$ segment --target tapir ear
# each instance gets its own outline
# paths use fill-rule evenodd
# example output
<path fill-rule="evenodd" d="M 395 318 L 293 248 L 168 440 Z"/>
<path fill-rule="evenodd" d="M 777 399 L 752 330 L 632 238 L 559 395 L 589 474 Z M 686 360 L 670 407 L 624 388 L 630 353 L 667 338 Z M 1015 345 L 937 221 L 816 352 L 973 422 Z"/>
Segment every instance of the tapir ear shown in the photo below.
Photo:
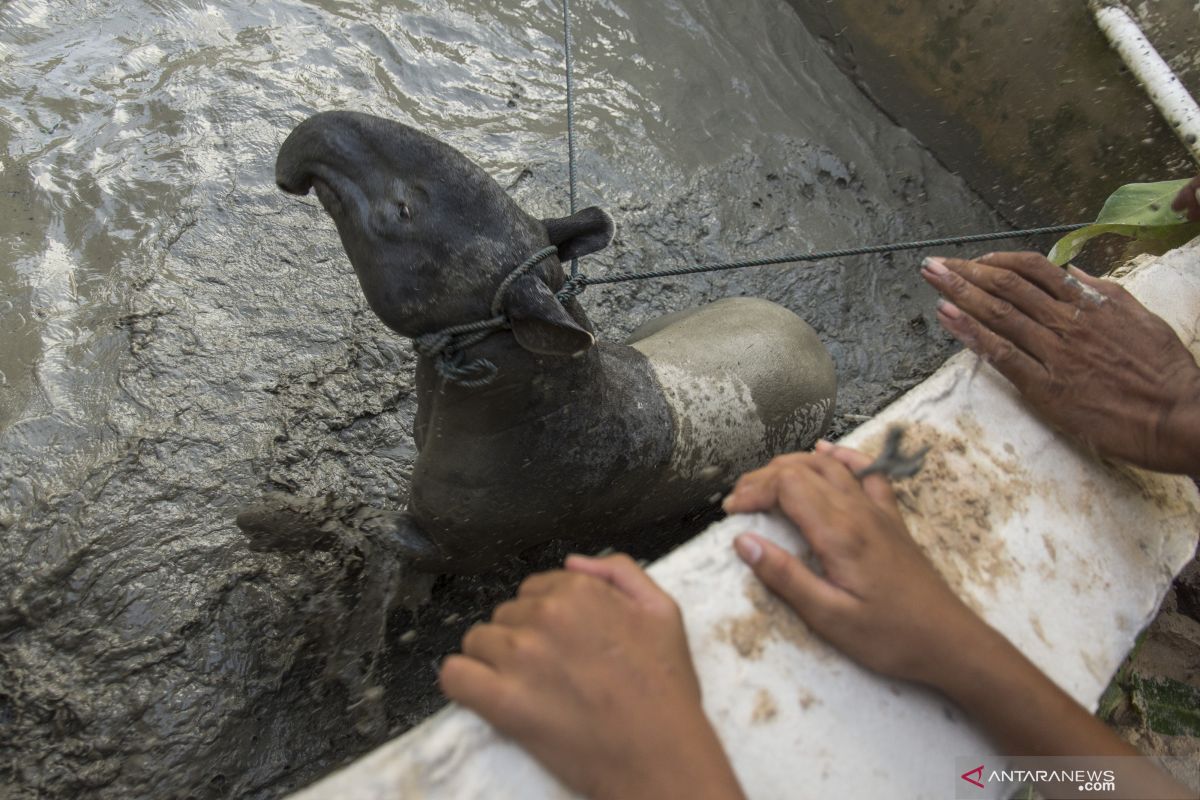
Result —
<path fill-rule="evenodd" d="M 550 243 L 557 247 L 559 259 L 563 261 L 581 257 L 605 248 L 610 242 L 614 233 L 614 224 L 610 216 L 599 207 L 591 206 L 566 217 L 545 219 L 542 221 L 547 231 Z"/>
<path fill-rule="evenodd" d="M 517 342 L 528 351 L 549 355 L 573 355 L 588 349 L 596 343 L 593 335 L 578 324 L 568 313 L 541 279 L 532 275 L 527 275 L 515 282 L 508 292 L 504 310 L 509 320 Z"/>

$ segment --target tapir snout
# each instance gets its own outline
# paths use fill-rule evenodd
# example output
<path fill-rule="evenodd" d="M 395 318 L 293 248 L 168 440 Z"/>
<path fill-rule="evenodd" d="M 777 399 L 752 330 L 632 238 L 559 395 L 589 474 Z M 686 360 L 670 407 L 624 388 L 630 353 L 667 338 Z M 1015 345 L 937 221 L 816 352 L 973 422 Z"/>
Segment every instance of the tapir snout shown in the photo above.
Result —
<path fill-rule="evenodd" d="M 526 213 L 489 174 L 456 149 L 405 124 L 355 112 L 336 111 L 317 114 L 298 125 L 283 143 L 276 161 L 276 182 L 287 192 L 304 195 L 312 188 L 334 221 L 371 309 L 393 330 L 411 338 L 452 325 L 490 317 L 493 291 L 513 268 L 534 253 L 554 244 L 560 257 L 545 260 L 535 273 L 513 285 L 504 301 L 519 341 L 540 352 L 573 353 L 592 344 L 591 333 L 552 297 L 565 278 L 559 261 L 603 249 L 613 235 L 612 221 L 601 209 L 589 208 L 567 217 L 542 221 Z"/>

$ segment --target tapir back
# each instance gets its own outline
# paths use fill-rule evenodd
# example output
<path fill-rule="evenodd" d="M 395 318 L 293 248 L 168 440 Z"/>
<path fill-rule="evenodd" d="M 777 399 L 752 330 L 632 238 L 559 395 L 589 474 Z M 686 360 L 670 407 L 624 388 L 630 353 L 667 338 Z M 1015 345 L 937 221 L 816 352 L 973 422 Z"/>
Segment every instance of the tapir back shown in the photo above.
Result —
<path fill-rule="evenodd" d="M 729 298 L 653 321 L 635 332 L 629 343 L 648 358 L 676 420 L 671 470 L 686 481 L 717 472 L 729 480 L 779 454 L 808 448 L 827 430 L 832 417 L 836 393 L 836 373 L 830 356 L 813 329 L 795 314 L 779 305 L 759 298 Z"/>

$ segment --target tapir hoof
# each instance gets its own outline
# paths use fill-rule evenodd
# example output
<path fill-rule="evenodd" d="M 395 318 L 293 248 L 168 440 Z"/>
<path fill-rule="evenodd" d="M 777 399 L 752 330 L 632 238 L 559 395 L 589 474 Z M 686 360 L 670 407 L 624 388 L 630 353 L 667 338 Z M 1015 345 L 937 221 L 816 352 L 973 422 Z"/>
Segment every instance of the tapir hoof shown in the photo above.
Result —
<path fill-rule="evenodd" d="M 244 508 L 236 518 L 237 525 L 249 537 L 251 549 L 258 551 L 292 551 L 328 548 L 335 542 L 357 533 L 418 569 L 437 572 L 449 560 L 407 513 L 383 510 L 357 502 L 339 499 L 329 496 L 317 498 L 269 492 L 260 503 Z"/>
<path fill-rule="evenodd" d="M 333 532 L 327 529 L 329 520 L 338 516 L 333 506 L 336 501 L 326 498 L 310 498 L 278 493 L 268 493 L 261 502 L 245 507 L 237 514 L 236 524 L 250 540 L 251 549 L 258 551 L 293 551 L 315 549 L 325 549 Z"/>

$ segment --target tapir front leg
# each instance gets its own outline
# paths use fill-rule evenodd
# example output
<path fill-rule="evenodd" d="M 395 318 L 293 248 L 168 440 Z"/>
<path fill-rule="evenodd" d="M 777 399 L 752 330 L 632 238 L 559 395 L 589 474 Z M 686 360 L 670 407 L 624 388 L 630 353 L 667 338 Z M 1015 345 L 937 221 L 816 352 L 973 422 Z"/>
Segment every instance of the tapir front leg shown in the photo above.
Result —
<path fill-rule="evenodd" d="M 401 607 L 415 609 L 428 602 L 436 575 L 416 565 L 426 557 L 419 531 L 409 527 L 407 515 L 371 508 L 360 503 L 330 498 L 311 498 L 275 493 L 239 513 L 238 524 L 249 538 L 251 547 L 257 550 L 322 550 L 331 554 L 330 564 L 312 567 L 327 590 L 305 600 L 299 611 L 298 632 L 315 645 L 316 652 L 323 654 L 325 675 L 340 682 L 349 697 L 349 706 L 356 718 L 356 731 L 365 736 L 383 736 L 388 722 L 373 693 L 386 658 L 390 612 Z"/>
<path fill-rule="evenodd" d="M 422 570 L 438 570 L 446 560 L 440 549 L 432 542 L 409 513 L 383 510 L 362 503 L 330 497 L 313 498 L 275 492 L 265 495 L 262 502 L 245 508 L 237 516 L 237 524 L 250 540 L 251 549 L 262 551 L 293 551 L 311 549 L 331 549 L 341 542 L 363 538 L 400 560 Z"/>

